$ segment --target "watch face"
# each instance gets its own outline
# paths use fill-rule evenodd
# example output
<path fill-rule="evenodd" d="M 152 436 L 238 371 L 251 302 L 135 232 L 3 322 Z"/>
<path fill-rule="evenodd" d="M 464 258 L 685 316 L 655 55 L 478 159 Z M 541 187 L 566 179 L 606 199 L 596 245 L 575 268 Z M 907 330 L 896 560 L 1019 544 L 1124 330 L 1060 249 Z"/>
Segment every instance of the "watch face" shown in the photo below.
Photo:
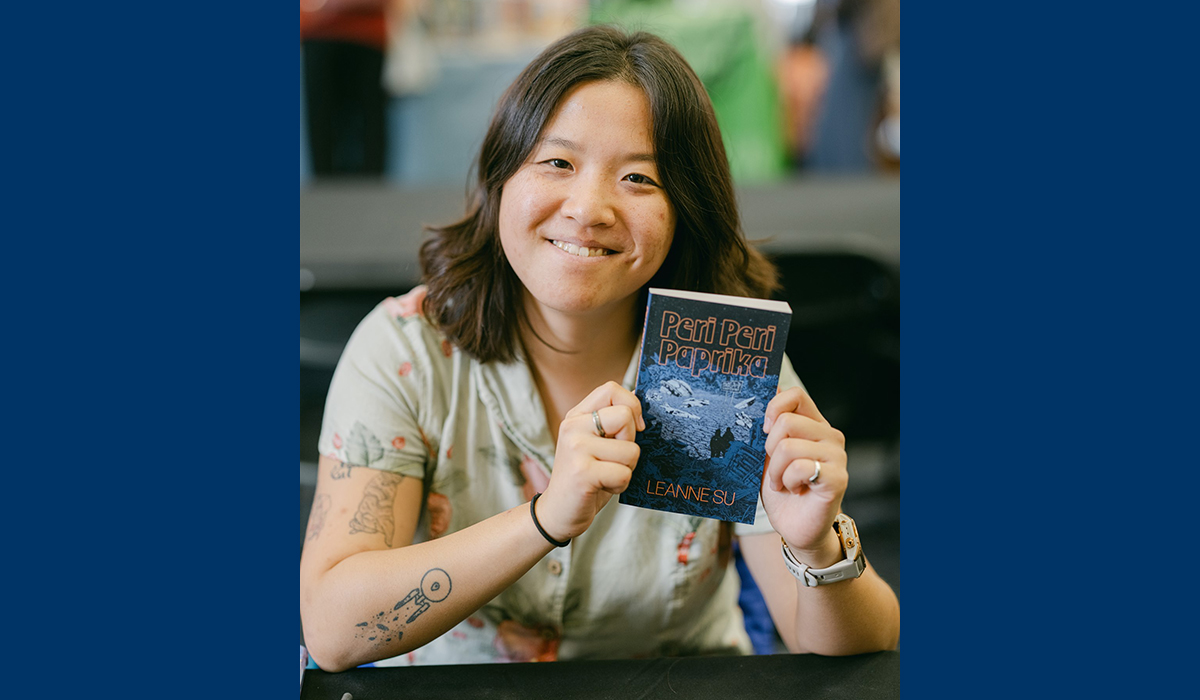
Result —
<path fill-rule="evenodd" d="M 845 555 L 848 560 L 853 560 L 858 557 L 860 550 L 860 545 L 856 525 L 852 519 L 843 514 L 839 513 L 836 518 L 834 525 L 842 545 Z"/>

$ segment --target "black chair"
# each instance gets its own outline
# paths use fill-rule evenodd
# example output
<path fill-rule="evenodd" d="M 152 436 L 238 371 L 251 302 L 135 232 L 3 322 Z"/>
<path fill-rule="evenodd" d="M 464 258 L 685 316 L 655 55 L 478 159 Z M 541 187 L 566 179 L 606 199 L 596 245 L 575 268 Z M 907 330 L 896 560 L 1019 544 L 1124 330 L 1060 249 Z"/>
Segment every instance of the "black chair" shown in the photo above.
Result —
<path fill-rule="evenodd" d="M 847 441 L 899 445 L 900 288 L 898 268 L 879 259 L 860 254 L 841 252 L 805 252 L 771 255 L 780 270 L 784 287 L 774 298 L 788 302 L 794 313 L 787 343 L 788 355 L 805 385 L 827 419 L 846 434 Z"/>

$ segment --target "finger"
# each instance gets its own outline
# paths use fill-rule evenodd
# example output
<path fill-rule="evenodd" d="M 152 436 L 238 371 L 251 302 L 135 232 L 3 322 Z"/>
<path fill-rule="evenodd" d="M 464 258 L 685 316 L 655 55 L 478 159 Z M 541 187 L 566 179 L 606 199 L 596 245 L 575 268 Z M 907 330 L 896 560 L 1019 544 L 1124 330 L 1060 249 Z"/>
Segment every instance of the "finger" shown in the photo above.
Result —
<path fill-rule="evenodd" d="M 589 472 L 592 476 L 593 483 L 597 484 L 602 490 L 618 495 L 627 489 L 632 475 L 632 470 L 628 465 L 606 461 L 596 461 L 591 466 Z"/>
<path fill-rule="evenodd" d="M 810 440 L 816 442 L 827 442 L 845 448 L 845 436 L 838 430 L 827 423 L 802 415 L 794 413 L 784 413 L 779 415 L 769 432 L 765 447 L 767 453 L 773 452 L 776 446 L 784 439 L 795 438 Z"/>
<path fill-rule="evenodd" d="M 564 419 L 563 426 L 572 432 L 576 432 L 590 434 L 595 436 L 623 441 L 634 441 L 637 429 L 636 416 L 632 408 L 626 405 L 611 406 L 611 405 L 590 412 L 571 415 Z M 597 427 L 597 418 L 599 422 L 599 431 Z"/>
<path fill-rule="evenodd" d="M 597 414 L 606 437 L 615 438 L 620 441 L 633 441 L 636 437 L 636 432 L 640 429 L 637 422 L 638 416 L 631 406 L 624 404 L 598 409 Z"/>
<path fill-rule="evenodd" d="M 646 426 L 643 418 L 641 403 L 634 394 L 616 382 L 609 381 L 595 389 L 576 406 L 566 413 L 566 417 L 589 414 L 594 410 L 598 410 L 611 406 L 624 406 L 629 408 L 635 417 L 636 430 L 644 430 Z"/>
<path fill-rule="evenodd" d="M 764 424 L 764 432 L 769 432 L 777 418 L 784 413 L 794 413 L 806 416 L 820 422 L 828 423 L 818 409 L 809 395 L 801 387 L 794 387 L 775 395 L 768 404 L 765 411 Z"/>
<path fill-rule="evenodd" d="M 646 426 L 642 413 L 642 408 L 641 403 L 634 393 L 615 383 L 610 382 L 613 388 L 610 398 L 613 407 L 628 408 L 632 415 L 633 423 L 636 427 L 636 430 L 644 430 Z"/>
<path fill-rule="evenodd" d="M 589 451 L 595 459 L 622 464 L 631 469 L 637 464 L 641 449 L 637 443 L 631 440 L 608 439 L 590 438 L 588 443 Z"/>
<path fill-rule="evenodd" d="M 564 420 L 560 429 L 560 445 L 564 445 L 573 452 L 582 453 L 596 458 L 627 463 L 631 466 L 635 464 L 641 448 L 634 441 L 635 436 L 634 417 L 629 408 L 625 406 L 610 407 L 596 411 L 596 417 L 591 414 L 577 416 Z M 598 418 L 604 432 L 603 438 L 597 431 L 596 418 Z"/>
<path fill-rule="evenodd" d="M 799 493 L 806 489 L 819 489 L 829 491 L 836 491 L 844 488 L 845 478 L 845 471 L 839 467 L 839 463 L 807 459 L 798 459 L 789 464 L 783 474 L 782 481 L 783 488 L 792 493 Z M 821 467 L 818 478 L 815 482 L 811 479 L 817 472 L 818 463 Z"/>
<path fill-rule="evenodd" d="M 795 438 L 789 438 L 784 440 L 771 452 L 764 479 L 768 481 L 773 490 L 778 491 L 784 488 L 783 475 L 792 463 L 798 460 L 806 460 L 809 464 L 808 477 L 814 473 L 813 461 L 821 461 L 823 465 L 822 479 L 828 469 L 825 465 L 840 464 L 844 461 L 844 452 L 830 444 Z"/>
<path fill-rule="evenodd" d="M 794 460 L 787 463 L 779 474 L 779 484 L 776 490 L 783 491 L 796 492 L 800 490 L 802 485 L 806 487 L 813 483 L 809 480 L 817 471 L 817 465 L 821 463 L 813 459 L 806 458 Z M 821 478 L 825 477 L 828 470 L 822 466 Z"/>

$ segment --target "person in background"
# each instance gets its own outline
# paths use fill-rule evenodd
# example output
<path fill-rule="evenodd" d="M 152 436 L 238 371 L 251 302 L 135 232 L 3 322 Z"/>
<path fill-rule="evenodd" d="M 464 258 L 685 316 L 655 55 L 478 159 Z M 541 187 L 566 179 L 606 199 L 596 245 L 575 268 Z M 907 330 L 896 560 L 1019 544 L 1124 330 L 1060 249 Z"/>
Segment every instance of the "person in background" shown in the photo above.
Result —
<path fill-rule="evenodd" d="M 813 28 L 816 46 L 829 62 L 830 71 L 810 138 L 810 146 L 803 164 L 807 171 L 829 173 L 860 173 L 895 170 L 898 165 L 898 75 L 900 40 L 900 17 L 899 0 L 819 0 Z M 884 126 L 882 142 L 880 128 L 887 118 L 893 119 Z M 890 63 L 892 75 L 884 73 Z"/>
<path fill-rule="evenodd" d="M 578 30 L 547 47 L 503 94 L 481 147 L 476 185 L 463 220 L 435 229 L 420 251 L 425 284 L 401 297 L 386 299 L 361 322 L 348 343 L 330 385 L 321 436 L 316 494 L 300 565 L 300 605 L 307 649 L 316 666 L 334 672 L 369 663 L 392 665 L 752 653 L 738 603 L 739 577 L 729 561 L 735 539 L 788 651 L 842 656 L 896 647 L 900 608 L 893 590 L 858 553 L 840 506 L 849 480 L 844 436 L 825 420 L 785 358 L 777 396 L 766 407 L 767 461 L 756 520 L 749 526 L 610 503 L 627 486 L 640 452 L 633 438 L 646 426 L 633 387 L 648 286 L 766 298 L 778 284 L 774 266 L 744 240 L 727 160 L 713 109 L 701 82 L 675 48 L 653 35 L 597 26 Z M 855 572 L 827 585 L 815 585 L 812 571 L 854 562 Z"/>
<path fill-rule="evenodd" d="M 824 55 L 815 44 L 815 33 L 811 28 L 785 50 L 779 61 L 779 75 L 784 113 L 785 131 L 789 156 L 795 169 L 803 169 L 812 145 L 815 128 L 814 124 L 820 109 L 829 76 L 829 65 Z"/>
<path fill-rule="evenodd" d="M 309 149 L 313 174 L 318 178 L 341 176 L 383 177 L 387 150 L 387 96 L 381 81 L 387 43 L 387 14 L 389 0 L 300 0 L 300 26 Z"/>

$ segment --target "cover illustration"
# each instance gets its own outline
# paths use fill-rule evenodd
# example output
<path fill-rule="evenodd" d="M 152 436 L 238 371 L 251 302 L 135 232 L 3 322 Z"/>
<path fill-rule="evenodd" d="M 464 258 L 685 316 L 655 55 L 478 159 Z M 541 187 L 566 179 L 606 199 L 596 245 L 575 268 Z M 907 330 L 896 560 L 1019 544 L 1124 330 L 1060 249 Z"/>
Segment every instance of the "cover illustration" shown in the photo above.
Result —
<path fill-rule="evenodd" d="M 784 302 L 651 288 L 649 296 L 636 389 L 647 427 L 635 438 L 642 451 L 628 488 L 619 498 L 620 503 L 659 510 L 742 523 L 754 523 L 766 452 L 766 435 L 762 430 L 766 405 L 776 393 L 791 317 L 791 308 Z"/>

